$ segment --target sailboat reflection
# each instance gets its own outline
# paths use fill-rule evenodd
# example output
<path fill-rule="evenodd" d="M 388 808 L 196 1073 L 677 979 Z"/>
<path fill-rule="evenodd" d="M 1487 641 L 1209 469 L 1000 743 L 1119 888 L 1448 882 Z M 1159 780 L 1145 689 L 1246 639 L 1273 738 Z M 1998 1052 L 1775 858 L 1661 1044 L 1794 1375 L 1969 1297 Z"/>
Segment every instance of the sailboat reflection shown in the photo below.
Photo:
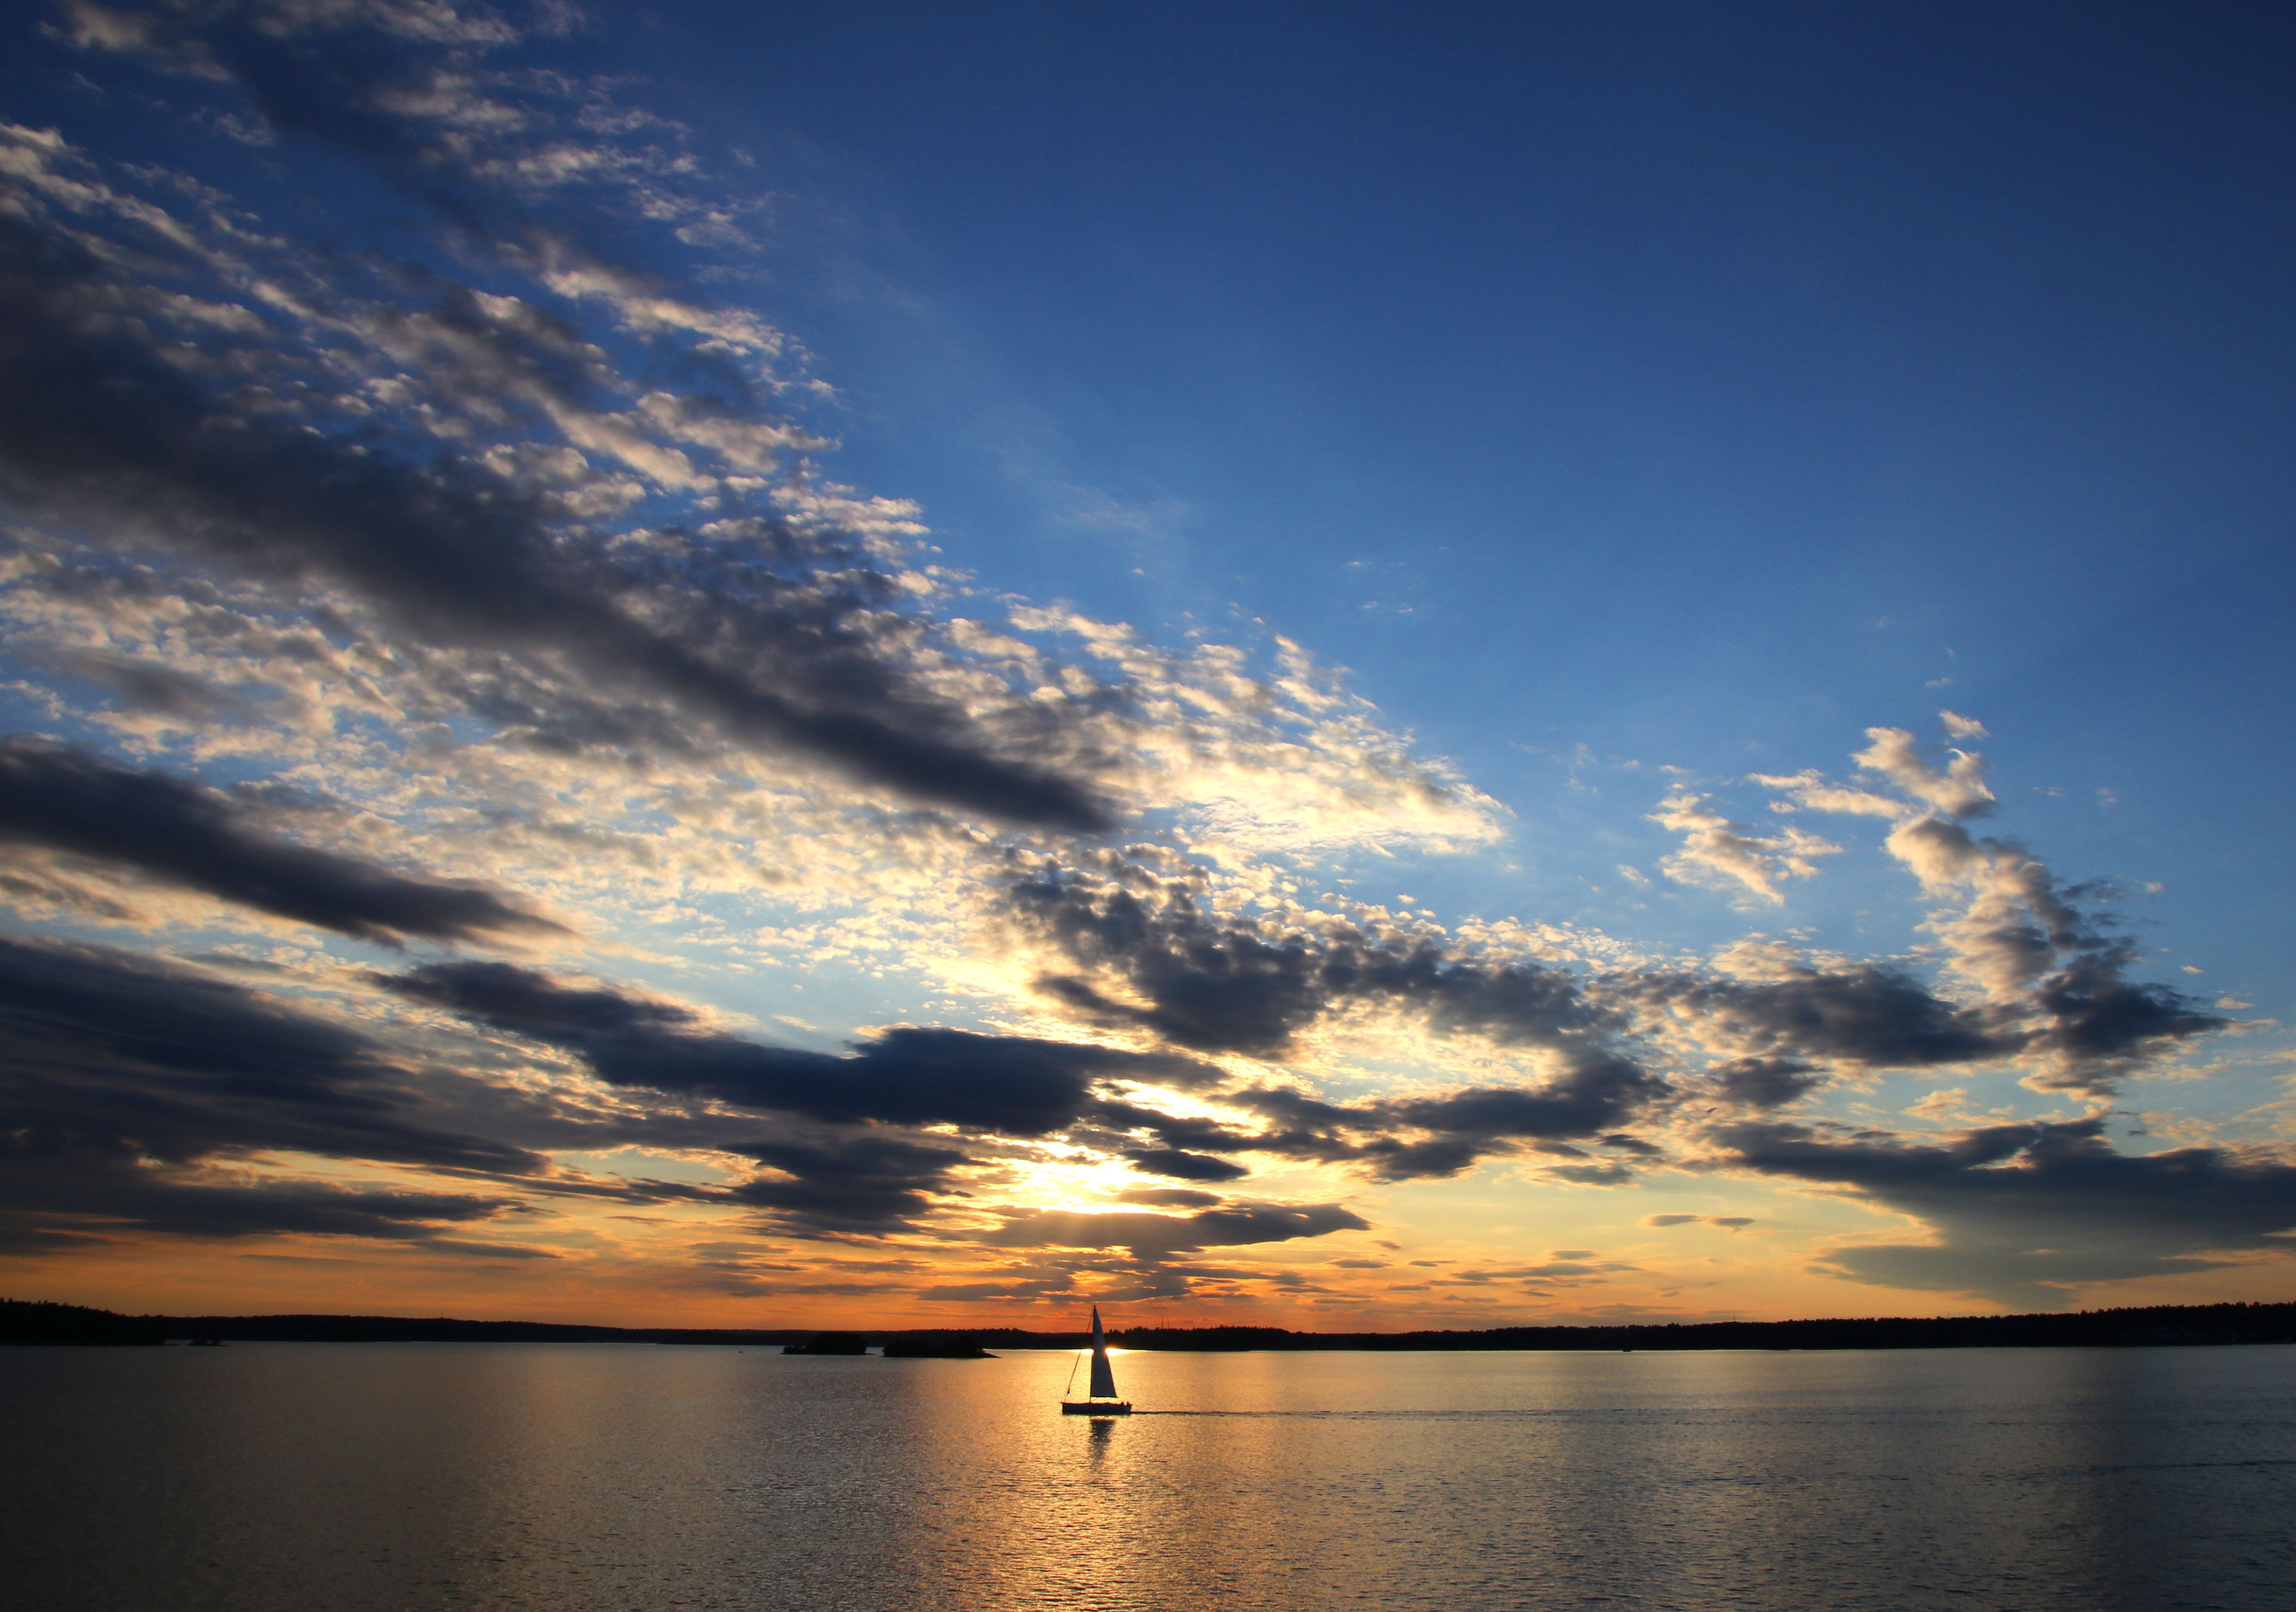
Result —
<path fill-rule="evenodd" d="M 1062 1413 L 1101 1418 L 1131 1414 L 1132 1404 L 1118 1400 L 1101 1320 L 1095 1304 L 1092 1310 L 1092 1345 L 1088 1397 L 1081 1401 L 1062 1400 Z M 1070 1379 L 1072 1385 L 1074 1371 L 1073 1364 Z"/>

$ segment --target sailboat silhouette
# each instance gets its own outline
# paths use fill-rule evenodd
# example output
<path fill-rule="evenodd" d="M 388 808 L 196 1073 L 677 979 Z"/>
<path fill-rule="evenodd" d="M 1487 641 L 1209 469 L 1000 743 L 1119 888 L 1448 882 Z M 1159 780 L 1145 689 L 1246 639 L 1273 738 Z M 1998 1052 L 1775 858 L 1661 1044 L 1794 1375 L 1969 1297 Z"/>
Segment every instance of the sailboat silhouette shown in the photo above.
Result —
<path fill-rule="evenodd" d="M 1062 1400 L 1062 1413 L 1101 1417 L 1131 1414 L 1131 1403 L 1118 1400 L 1101 1320 L 1095 1304 L 1092 1310 L 1092 1345 L 1088 1397 L 1083 1401 Z"/>

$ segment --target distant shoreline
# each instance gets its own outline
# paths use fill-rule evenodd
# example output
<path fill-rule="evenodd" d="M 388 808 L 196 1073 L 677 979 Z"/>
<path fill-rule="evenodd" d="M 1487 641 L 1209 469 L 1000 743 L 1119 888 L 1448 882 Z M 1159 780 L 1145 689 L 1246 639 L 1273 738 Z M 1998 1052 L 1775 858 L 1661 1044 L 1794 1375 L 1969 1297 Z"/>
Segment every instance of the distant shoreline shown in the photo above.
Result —
<path fill-rule="evenodd" d="M 1177 1352 L 1375 1351 L 1379 1352 L 1822 1350 L 1982 1347 L 2145 1346 L 2296 1343 L 2296 1303 L 2144 1307 L 2022 1315 L 1503 1328 L 1468 1331 L 1308 1333 L 1257 1327 L 1141 1328 L 1111 1329 L 1110 1341 L 1129 1349 Z M 561 1323 L 344 1315 L 137 1316 L 49 1302 L 0 1299 L 0 1345 L 155 1345 L 169 1342 L 546 1342 L 770 1346 L 807 1342 L 823 1329 L 624 1328 Z M 852 1328 L 873 1347 L 895 1340 L 967 1335 L 990 1349 L 1076 1348 L 1090 1341 L 1083 1332 L 1034 1332 L 1008 1328 Z"/>

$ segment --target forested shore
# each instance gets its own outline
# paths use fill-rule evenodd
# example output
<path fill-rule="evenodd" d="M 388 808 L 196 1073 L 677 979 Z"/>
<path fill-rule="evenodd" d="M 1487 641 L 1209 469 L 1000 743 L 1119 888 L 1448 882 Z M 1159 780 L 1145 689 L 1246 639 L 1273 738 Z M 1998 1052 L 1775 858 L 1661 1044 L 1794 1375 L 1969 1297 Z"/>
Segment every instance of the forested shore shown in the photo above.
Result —
<path fill-rule="evenodd" d="M 1116 1328 L 1110 1341 L 1129 1349 L 1165 1351 L 1813 1350 L 1981 1347 L 2141 1346 L 2296 1343 L 2296 1303 L 2145 1307 L 2032 1314 L 1918 1318 L 1828 1319 L 1341 1333 L 1236 1326 Z M 818 1328 L 634 1328 L 529 1321 L 334 1315 L 197 1316 L 132 1315 L 51 1302 L 0 1299 L 0 1344 L 158 1345 L 168 1342 L 492 1342 L 759 1345 L 808 1345 L 821 1333 Z M 977 1328 L 856 1329 L 868 1346 L 928 1354 L 922 1342 L 963 1336 L 991 1349 L 1074 1348 L 1089 1342 L 1087 1333 Z"/>

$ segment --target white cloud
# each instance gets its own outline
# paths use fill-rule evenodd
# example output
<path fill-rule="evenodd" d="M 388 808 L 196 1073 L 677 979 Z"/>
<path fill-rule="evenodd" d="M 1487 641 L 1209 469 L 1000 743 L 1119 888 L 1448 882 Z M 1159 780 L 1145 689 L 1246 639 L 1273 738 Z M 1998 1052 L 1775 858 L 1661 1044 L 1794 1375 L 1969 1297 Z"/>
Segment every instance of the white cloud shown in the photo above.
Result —
<path fill-rule="evenodd" d="M 1880 774 L 1915 801 L 1952 816 L 1979 815 L 1992 810 L 1997 799 L 1982 780 L 1985 765 L 1981 754 L 1954 749 L 1948 765 L 1942 770 L 1933 768 L 1920 753 L 1915 736 L 1906 729 L 1875 727 L 1866 731 L 1871 744 L 1854 758 L 1861 769 Z"/>
<path fill-rule="evenodd" d="M 1666 798 L 1652 819 L 1685 835 L 1685 844 L 1660 863 L 1669 876 L 1683 883 L 1742 890 L 1772 905 L 1784 901 L 1776 884 L 1784 878 L 1813 878 L 1818 870 L 1814 859 L 1838 854 L 1841 847 L 1794 826 L 1770 835 L 1759 835 L 1704 805 L 1705 796 L 1685 793 Z"/>
<path fill-rule="evenodd" d="M 1816 769 L 1792 775 L 1751 775 L 1749 781 L 1762 786 L 1784 792 L 1785 798 L 1771 802 L 1771 810 L 1781 812 L 1802 810 L 1843 814 L 1898 818 L 1906 815 L 1911 809 L 1902 801 L 1830 783 Z"/>

